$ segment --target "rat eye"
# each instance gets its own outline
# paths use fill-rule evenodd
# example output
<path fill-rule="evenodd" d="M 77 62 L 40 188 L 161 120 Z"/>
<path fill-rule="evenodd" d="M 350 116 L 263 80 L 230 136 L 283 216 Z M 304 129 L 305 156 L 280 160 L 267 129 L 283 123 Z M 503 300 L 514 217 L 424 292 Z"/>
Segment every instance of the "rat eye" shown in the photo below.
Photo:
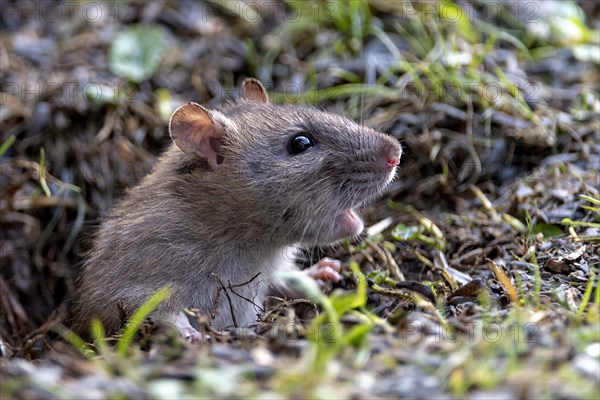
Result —
<path fill-rule="evenodd" d="M 292 138 L 289 143 L 288 148 L 290 154 L 294 155 L 299 154 L 314 146 L 315 145 L 314 141 L 305 135 L 297 135 Z"/>

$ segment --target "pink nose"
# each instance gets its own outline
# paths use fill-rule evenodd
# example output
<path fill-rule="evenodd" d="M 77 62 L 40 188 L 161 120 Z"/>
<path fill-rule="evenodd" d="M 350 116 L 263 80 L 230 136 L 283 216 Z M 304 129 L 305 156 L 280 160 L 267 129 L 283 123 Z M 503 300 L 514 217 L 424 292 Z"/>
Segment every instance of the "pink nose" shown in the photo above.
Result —
<path fill-rule="evenodd" d="M 395 156 L 393 157 L 387 157 L 387 165 L 391 168 L 392 168 L 398 165 L 400 161 L 400 157 L 399 156 Z"/>

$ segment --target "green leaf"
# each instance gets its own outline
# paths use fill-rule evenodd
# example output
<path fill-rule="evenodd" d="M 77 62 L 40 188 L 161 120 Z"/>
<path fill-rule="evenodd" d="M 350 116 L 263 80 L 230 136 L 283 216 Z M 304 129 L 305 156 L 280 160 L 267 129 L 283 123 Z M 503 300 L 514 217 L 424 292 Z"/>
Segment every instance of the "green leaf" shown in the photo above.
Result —
<path fill-rule="evenodd" d="M 136 25 L 118 34 L 114 40 L 109 51 L 109 67 L 114 74 L 138 83 L 151 77 L 154 73 L 160 62 L 166 46 L 166 41 L 162 29 L 157 26 L 151 25 Z"/>
<path fill-rule="evenodd" d="M 155 96 L 156 100 L 155 104 L 155 108 L 159 115 L 163 121 L 168 122 L 172 113 L 174 111 L 171 106 L 171 96 L 170 92 L 166 89 L 157 89 L 155 92 Z"/>
<path fill-rule="evenodd" d="M 278 271 L 277 274 L 278 278 L 282 279 L 287 285 L 300 292 L 313 302 L 318 304 L 322 304 L 325 298 L 315 280 L 306 274 L 300 271 L 286 271 Z"/>
<path fill-rule="evenodd" d="M 367 287 L 366 278 L 360 269 L 357 263 L 353 261 L 350 266 L 357 282 L 357 287 L 355 292 L 349 292 L 340 290 L 333 292 L 329 299 L 338 316 L 342 316 L 354 309 L 364 307 L 367 300 L 367 294 L 366 289 Z"/>
<path fill-rule="evenodd" d="M 421 228 L 418 226 L 407 226 L 403 224 L 398 224 L 391 233 L 391 236 L 396 240 L 402 241 L 413 240 L 418 238 L 421 231 Z"/>
<path fill-rule="evenodd" d="M 367 290 L 367 281 L 365 276 L 360 269 L 359 264 L 355 261 L 351 261 L 350 267 L 357 281 L 357 285 L 356 292 L 362 299 L 363 305 L 366 304 Z"/>
<path fill-rule="evenodd" d="M 382 284 L 386 283 L 388 278 L 389 278 L 389 271 L 386 269 L 381 269 L 383 270 L 379 270 L 373 271 L 368 274 L 368 278 L 378 284 Z"/>
<path fill-rule="evenodd" d="M 363 323 L 353 327 L 349 332 L 347 332 L 343 338 L 344 344 L 357 347 L 364 343 L 367 338 L 369 333 L 375 325 L 371 323 Z"/>
<path fill-rule="evenodd" d="M 331 294 L 329 298 L 337 314 L 341 316 L 346 314 L 349 311 L 364 306 L 366 299 L 362 297 L 358 292 L 337 291 Z"/>
<path fill-rule="evenodd" d="M 123 99 L 123 95 L 119 88 L 106 85 L 98 84 L 93 85 L 87 85 L 84 92 L 85 97 L 87 101 L 91 103 L 100 105 L 109 104 L 117 104 Z"/>
<path fill-rule="evenodd" d="M 560 227 L 556 225 L 544 223 L 537 223 L 531 231 L 529 236 L 530 238 L 541 232 L 544 236 L 544 238 L 548 238 L 561 235 L 564 233 L 564 230 Z"/>

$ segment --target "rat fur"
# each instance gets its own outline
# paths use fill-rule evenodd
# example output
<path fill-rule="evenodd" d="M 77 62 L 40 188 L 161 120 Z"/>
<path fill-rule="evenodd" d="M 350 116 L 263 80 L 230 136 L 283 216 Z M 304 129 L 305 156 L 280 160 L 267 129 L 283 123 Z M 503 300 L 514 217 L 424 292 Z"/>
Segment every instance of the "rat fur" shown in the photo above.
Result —
<path fill-rule="evenodd" d="M 117 303 L 129 316 L 155 292 L 164 287 L 170 287 L 170 297 L 159 306 L 153 315 L 174 323 L 185 337 L 195 340 L 196 334 L 182 311 L 184 307 L 201 309 L 205 315 L 216 309 L 213 325 L 217 329 L 254 322 L 269 291 L 276 270 L 294 267 L 295 246 L 323 245 L 360 234 L 364 225 L 354 210 L 381 193 L 393 178 L 402 152 L 397 140 L 341 116 L 304 106 L 276 105 L 269 102 L 265 89 L 256 79 L 244 81 L 242 98 L 213 111 L 191 102 L 176 110 L 168 127 L 174 141 L 162 156 L 152 172 L 126 194 L 99 228 L 83 270 L 76 307 L 77 327 L 85 329 L 94 315 L 101 320 L 108 332 L 115 332 L 122 324 Z M 296 155 L 290 149 L 290 141 L 299 136 L 307 137 L 313 145 Z M 216 294 L 221 286 L 236 286 L 228 300 L 222 294 L 219 304 L 215 305 Z"/>

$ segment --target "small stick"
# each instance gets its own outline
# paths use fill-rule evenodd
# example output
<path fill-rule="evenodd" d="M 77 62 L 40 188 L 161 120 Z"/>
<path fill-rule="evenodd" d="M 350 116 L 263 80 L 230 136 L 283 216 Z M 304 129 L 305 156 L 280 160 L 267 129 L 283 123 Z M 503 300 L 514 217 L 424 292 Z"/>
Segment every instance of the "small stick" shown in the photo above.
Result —
<path fill-rule="evenodd" d="M 237 328 L 238 326 L 237 321 L 235 316 L 235 312 L 234 312 L 232 303 L 231 298 L 227 290 L 219 276 L 213 273 L 212 275 L 215 276 L 221 286 L 221 289 L 224 291 L 227 298 L 234 326 Z"/>

